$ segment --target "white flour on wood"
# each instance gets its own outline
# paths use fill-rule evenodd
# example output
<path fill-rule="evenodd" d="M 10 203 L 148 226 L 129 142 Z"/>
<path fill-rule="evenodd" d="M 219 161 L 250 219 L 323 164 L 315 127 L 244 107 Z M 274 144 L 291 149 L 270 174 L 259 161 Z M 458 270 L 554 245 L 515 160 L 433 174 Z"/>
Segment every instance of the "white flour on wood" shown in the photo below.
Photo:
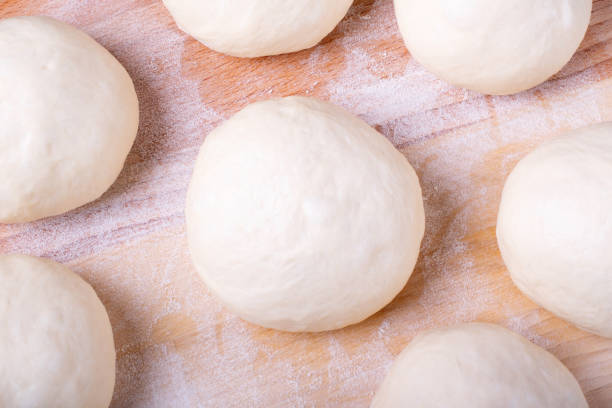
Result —
<path fill-rule="evenodd" d="M 522 297 L 514 301 L 526 311 L 520 315 L 499 301 L 498 291 L 514 290 L 499 259 L 491 264 L 479 263 L 479 254 L 497 250 L 492 231 L 504 177 L 528 149 L 568 129 L 612 118 L 612 111 L 603 109 L 612 86 L 599 65 L 612 56 L 612 47 L 606 43 L 612 30 L 592 29 L 587 36 L 588 50 L 579 53 L 559 75 L 536 89 L 515 96 L 487 97 L 446 85 L 409 58 L 396 28 L 391 0 L 359 1 L 329 39 L 290 68 L 309 80 L 293 92 L 329 100 L 357 114 L 388 137 L 407 157 L 419 174 L 426 204 L 427 230 L 417 270 L 403 293 L 387 308 L 362 324 L 336 332 L 319 334 L 288 334 L 253 327 L 230 314 L 211 297 L 190 266 L 184 233 L 184 199 L 196 153 L 206 134 L 232 113 L 218 108 L 220 101 L 207 99 L 197 78 L 186 74 L 192 50 L 198 50 L 202 72 L 212 54 L 202 46 L 193 47 L 188 37 L 176 29 L 159 1 L 78 1 L 52 0 L 33 12 L 49 15 L 82 28 L 109 49 L 126 66 L 135 83 L 141 105 L 141 123 L 138 137 L 119 180 L 100 200 L 64 215 L 31 224 L 0 226 L 0 250 L 50 257 L 70 265 L 92 283 L 109 309 L 118 350 L 118 374 L 113 407 L 222 407 L 341 406 L 366 407 L 393 359 L 419 330 L 473 320 L 497 321 L 548 348 L 558 345 L 554 334 L 538 335 L 543 316 Z M 280 95 L 264 78 L 252 78 L 247 68 L 238 99 L 240 104 Z M 327 51 L 341 49 L 343 58 L 330 68 Z M 288 60 L 283 56 L 250 62 L 254 67 Z M 603 7 L 594 6 L 596 20 Z"/>

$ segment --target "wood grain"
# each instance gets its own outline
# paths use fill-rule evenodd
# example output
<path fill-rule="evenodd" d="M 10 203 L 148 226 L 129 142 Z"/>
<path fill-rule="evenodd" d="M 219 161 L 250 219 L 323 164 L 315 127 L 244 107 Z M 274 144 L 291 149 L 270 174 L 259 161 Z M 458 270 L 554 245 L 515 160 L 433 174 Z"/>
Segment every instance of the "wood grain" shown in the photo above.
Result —
<path fill-rule="evenodd" d="M 318 47 L 289 55 L 245 60 L 219 55 L 180 32 L 158 0 L 0 0 L 0 16 L 47 14 L 82 28 L 113 52 L 133 76 L 141 104 L 141 123 L 138 138 L 118 181 L 100 200 L 64 215 L 29 224 L 0 226 L 0 252 L 20 252 L 50 257 L 67 264 L 93 284 L 110 313 L 118 354 L 118 371 L 113 407 L 273 407 L 280 406 L 366 407 L 394 358 L 419 330 L 470 321 L 495 322 L 515 330 L 558 356 L 575 374 L 593 408 L 612 407 L 612 341 L 580 331 L 535 305 L 514 287 L 501 260 L 495 240 L 495 222 L 503 181 L 516 162 L 535 146 L 569 129 L 612 118 L 612 0 L 594 0 L 592 24 L 578 53 L 560 73 L 538 88 L 510 97 L 488 97 L 448 86 L 421 68 L 410 57 L 396 29 L 391 0 L 357 0 L 346 18 Z M 385 134 L 417 168 L 423 187 L 428 225 L 418 266 L 407 287 L 389 306 L 365 322 L 343 330 L 319 334 L 287 334 L 253 326 L 226 312 L 211 296 L 190 265 L 184 234 L 184 196 L 198 147 L 212 128 L 251 101 L 293 94 L 313 95 L 343 105 Z"/>

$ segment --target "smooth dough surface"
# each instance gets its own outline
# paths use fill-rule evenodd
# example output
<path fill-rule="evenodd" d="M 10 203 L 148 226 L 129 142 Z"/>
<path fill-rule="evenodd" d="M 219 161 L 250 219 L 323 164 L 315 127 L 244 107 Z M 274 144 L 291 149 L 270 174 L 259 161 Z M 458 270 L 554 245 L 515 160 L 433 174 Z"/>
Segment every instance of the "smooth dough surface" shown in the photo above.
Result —
<path fill-rule="evenodd" d="M 226 0 L 163 0 L 180 28 L 212 49 L 229 55 L 241 57 L 257 57 L 295 52 L 312 47 L 318 43 L 333 30 L 346 14 L 353 0 Z"/>
<path fill-rule="evenodd" d="M 487 94 L 512 94 L 531 88 L 545 81 L 560 70 L 571 58 L 580 44 L 588 27 L 593 0 L 394 0 L 396 14 L 402 36 L 412 56 L 429 70 L 451 84 Z"/>
<path fill-rule="evenodd" d="M 66 267 L 52 261 L 21 255 L 0 255 L 0 407 L 21 408 L 107 408 L 111 401 L 115 379 L 115 351 L 112 331 L 106 310 L 90 285 Z"/>
<path fill-rule="evenodd" d="M 573 131 L 565 136 L 542 145 L 519 162 L 506 181 L 498 216 L 497 237 L 502 256 L 516 285 L 529 297 L 548 310 L 582 328 L 605 337 L 612 337 L 612 123 L 605 123 Z"/>
<path fill-rule="evenodd" d="M 46 17 L 18 17 L 0 20 L 0 79 L 0 98 L 0 172 L 2 179 L 0 186 L 0 223 L 26 222 L 66 212 L 96 199 L 105 192 L 116 179 L 135 138 L 138 125 L 138 102 L 132 81 L 123 67 L 111 54 L 85 33 L 73 27 Z"/>
<path fill-rule="evenodd" d="M 416 336 L 395 361 L 373 400 L 372 408 L 403 408 L 408 407 L 431 408 L 492 408 L 588 408 L 587 402 L 575 378 L 561 362 L 551 354 L 511 331 L 496 325 L 483 323 L 470 323 L 451 328 L 427 331 Z"/>
<path fill-rule="evenodd" d="M 406 159 L 387 139 L 364 122 L 339 107 L 310 98 L 290 97 L 251 104 L 207 136 L 199 154 L 187 198 L 187 230 L 192 258 L 198 271 L 210 289 L 229 308 L 244 319 L 262 326 L 288 331 L 322 331 L 340 328 L 363 320 L 389 303 L 405 285 L 414 268 L 424 231 L 424 209 L 418 178 Z"/>

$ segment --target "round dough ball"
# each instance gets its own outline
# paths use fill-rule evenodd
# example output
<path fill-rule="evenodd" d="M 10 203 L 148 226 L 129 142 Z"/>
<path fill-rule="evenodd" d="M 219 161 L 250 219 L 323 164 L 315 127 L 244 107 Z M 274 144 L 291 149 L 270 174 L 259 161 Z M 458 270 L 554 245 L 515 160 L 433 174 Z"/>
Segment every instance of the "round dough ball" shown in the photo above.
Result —
<path fill-rule="evenodd" d="M 67 268 L 52 261 L 21 255 L 0 255 L 0 321 L 2 326 L 0 336 L 0 406 L 15 408 L 43 407 L 48 408 L 106 408 L 110 405 L 115 381 L 115 351 L 111 326 L 105 308 L 90 285 Z"/>
<path fill-rule="evenodd" d="M 3 179 L 0 185 L 0 223 L 25 222 L 66 212 L 96 199 L 106 191 L 117 177 L 135 138 L 138 125 L 138 101 L 131 79 L 119 62 L 107 51 L 86 34 L 70 26 L 46 17 L 19 17 L 0 20 L 0 78 L 9 79 L 0 81 L 0 170 Z"/>
<path fill-rule="evenodd" d="M 312 47 L 318 43 L 333 30 L 346 14 L 353 0 L 226 0 L 162 0 L 176 21 L 180 28 L 213 50 L 237 57 L 258 57 L 295 52 Z"/>
<path fill-rule="evenodd" d="M 546 309 L 584 329 L 606 337 L 612 336 L 612 123 L 606 123 L 574 131 L 566 136 L 543 145 L 519 162 L 506 181 L 498 216 L 497 237 L 502 256 L 516 285 L 528 296 Z"/>
<path fill-rule="evenodd" d="M 568 370 L 556 357 L 517 334 L 497 325 L 481 323 L 470 323 L 453 328 L 433 330 L 417 335 L 398 357 L 374 398 L 371 408 L 400 408 L 409 407 L 432 408 L 452 407 L 461 408 L 489 408 L 494 407 L 517 408 L 589 408 L 578 383 Z"/>
<path fill-rule="evenodd" d="M 301 97 L 290 97 L 251 104 L 207 136 L 199 154 L 187 198 L 187 230 L 192 257 L 198 271 L 210 289 L 227 307 L 246 320 L 262 326 L 288 331 L 320 331 L 336 329 L 359 322 L 387 305 L 405 285 L 415 265 L 424 231 L 424 210 L 418 178 L 405 157 L 383 136 L 361 120 L 342 109 L 317 100 Z"/>
<path fill-rule="evenodd" d="M 590 18 L 592 0 L 393 0 L 401 33 L 412 56 L 429 70 L 451 84 L 487 94 L 513 94 L 533 87 L 545 81 L 560 70 L 571 58 L 579 46 L 586 32 Z"/>

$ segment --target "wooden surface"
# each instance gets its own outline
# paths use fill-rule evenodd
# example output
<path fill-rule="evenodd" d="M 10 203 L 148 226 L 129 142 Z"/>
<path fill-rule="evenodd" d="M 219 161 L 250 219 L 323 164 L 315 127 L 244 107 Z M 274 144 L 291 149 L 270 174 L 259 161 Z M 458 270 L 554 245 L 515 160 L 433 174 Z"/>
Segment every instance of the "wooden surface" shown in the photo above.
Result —
<path fill-rule="evenodd" d="M 469 321 L 493 321 L 520 333 L 554 353 L 574 372 L 593 408 L 612 407 L 612 342 L 576 329 L 533 304 L 514 287 L 502 263 L 495 241 L 496 214 L 504 179 L 515 163 L 535 146 L 569 129 L 612 118 L 612 0 L 595 0 L 591 27 L 578 53 L 563 71 L 541 87 L 515 96 L 488 97 L 447 86 L 416 64 L 402 44 L 394 19 L 391 0 L 357 0 L 341 25 L 316 48 L 291 55 L 250 60 L 237 59 L 214 53 L 178 30 L 159 0 L 0 0 L 0 17 L 36 14 L 50 15 L 84 29 L 116 55 L 132 75 L 141 101 L 141 124 L 138 138 L 118 181 L 100 200 L 70 213 L 31 224 L 0 226 L 0 252 L 20 252 L 49 257 L 67 264 L 92 283 L 110 313 L 118 355 L 117 380 L 112 407 L 366 407 L 394 358 L 419 330 Z M 363 323 L 338 331 L 320 334 L 286 334 L 247 324 L 223 309 L 199 281 L 189 261 L 184 232 L 184 197 L 197 149 L 209 131 L 249 102 L 289 94 L 314 95 L 341 105 L 368 121 L 394 142 L 416 168 L 424 190 L 427 218 L 427 231 L 417 269 L 406 288 L 388 307 Z"/>

